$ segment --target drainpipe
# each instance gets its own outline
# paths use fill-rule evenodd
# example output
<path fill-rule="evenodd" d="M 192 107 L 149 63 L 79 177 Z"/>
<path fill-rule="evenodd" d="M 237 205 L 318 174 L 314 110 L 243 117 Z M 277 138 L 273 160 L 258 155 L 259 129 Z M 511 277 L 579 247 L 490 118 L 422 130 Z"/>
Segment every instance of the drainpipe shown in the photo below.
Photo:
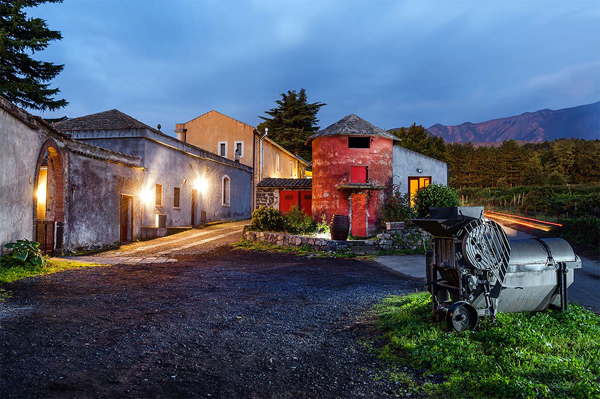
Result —
<path fill-rule="evenodd" d="M 263 136 L 261 136 L 260 141 L 260 158 L 259 171 L 260 169 L 259 178 L 259 182 L 262 181 L 263 167 L 264 164 L 263 159 L 263 140 L 267 137 L 268 133 L 268 128 L 265 128 L 265 132 Z"/>

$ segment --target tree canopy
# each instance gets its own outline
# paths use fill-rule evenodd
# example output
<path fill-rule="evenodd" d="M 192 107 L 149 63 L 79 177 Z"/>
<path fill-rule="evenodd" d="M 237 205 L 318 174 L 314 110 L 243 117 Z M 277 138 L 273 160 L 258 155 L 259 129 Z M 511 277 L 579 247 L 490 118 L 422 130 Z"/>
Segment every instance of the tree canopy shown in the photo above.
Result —
<path fill-rule="evenodd" d="M 417 125 L 414 122 L 409 128 L 403 127 L 399 129 L 390 130 L 390 132 L 401 139 L 398 145 L 411 150 L 422 154 L 442 161 L 446 161 L 446 146 L 443 138 L 431 135 L 430 135 L 422 125 Z"/>
<path fill-rule="evenodd" d="M 55 96 L 60 92 L 58 88 L 51 88 L 49 82 L 63 70 L 64 66 L 33 59 L 31 55 L 46 48 L 50 42 L 63 39 L 60 32 L 49 29 L 45 20 L 38 18 L 28 18 L 24 9 L 30 7 L 35 7 L 44 3 L 59 3 L 63 0 L 2 0 L 0 4 L 0 94 L 15 104 L 34 110 L 55 110 L 65 106 L 69 103 L 63 99 L 56 99 Z"/>
<path fill-rule="evenodd" d="M 276 101 L 277 107 L 264 112 L 270 117 L 259 116 L 263 121 L 258 127 L 259 131 L 264 132 L 265 127 L 269 129 L 268 137 L 291 152 L 309 161 L 313 158 L 311 148 L 305 145 L 307 138 L 319 130 L 317 125 L 318 121 L 316 116 L 320 108 L 326 104 L 318 102 L 312 103 L 308 102 L 305 89 L 301 89 L 298 93 L 294 90 L 285 93 L 281 93 L 281 99 Z"/>

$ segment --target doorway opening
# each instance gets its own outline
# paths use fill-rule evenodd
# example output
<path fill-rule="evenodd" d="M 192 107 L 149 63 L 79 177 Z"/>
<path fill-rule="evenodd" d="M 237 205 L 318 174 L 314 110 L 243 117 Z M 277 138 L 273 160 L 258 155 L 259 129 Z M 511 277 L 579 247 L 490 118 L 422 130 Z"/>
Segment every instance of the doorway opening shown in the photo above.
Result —
<path fill-rule="evenodd" d="M 121 243 L 127 243 L 133 241 L 133 196 L 121 194 L 120 215 L 120 239 Z"/>
<path fill-rule="evenodd" d="M 62 254 L 64 227 L 65 199 L 65 186 L 63 164 L 63 158 L 59 148 L 53 140 L 48 140 L 41 149 L 36 166 L 34 192 L 34 240 L 40 243 L 40 249 L 43 254 L 53 256 Z"/>

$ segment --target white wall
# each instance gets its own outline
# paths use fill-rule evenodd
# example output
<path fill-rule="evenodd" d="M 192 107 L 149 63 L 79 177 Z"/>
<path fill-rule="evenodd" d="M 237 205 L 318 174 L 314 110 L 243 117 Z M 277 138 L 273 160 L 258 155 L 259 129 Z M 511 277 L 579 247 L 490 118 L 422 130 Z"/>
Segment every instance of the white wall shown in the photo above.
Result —
<path fill-rule="evenodd" d="M 4 109 L 0 108 L 0 146 L 3 154 L 0 158 L 0 218 L 2 225 L 0 229 L 0 252 L 2 252 L 4 244 L 21 239 L 33 239 L 33 228 L 34 182 L 36 165 L 43 140 L 37 132 L 10 114 Z"/>
<path fill-rule="evenodd" d="M 408 177 L 424 177 L 431 176 L 432 182 L 447 185 L 448 183 L 448 169 L 446 163 L 426 156 L 394 144 L 393 151 L 393 184 L 400 189 L 402 193 L 408 192 Z M 423 169 L 420 174 L 417 169 Z"/>

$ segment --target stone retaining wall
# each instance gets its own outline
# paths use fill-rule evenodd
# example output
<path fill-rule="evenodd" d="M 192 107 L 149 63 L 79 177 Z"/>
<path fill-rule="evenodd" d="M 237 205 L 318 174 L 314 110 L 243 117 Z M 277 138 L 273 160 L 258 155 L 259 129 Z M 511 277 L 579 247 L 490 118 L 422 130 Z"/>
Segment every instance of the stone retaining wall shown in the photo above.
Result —
<path fill-rule="evenodd" d="M 337 252 L 350 251 L 358 254 L 373 253 L 378 251 L 397 250 L 417 250 L 421 248 L 425 251 L 429 245 L 430 235 L 419 228 L 408 228 L 400 230 L 388 230 L 378 235 L 376 239 L 368 240 L 362 240 L 340 241 L 274 232 L 264 232 L 252 231 L 245 229 L 243 233 L 243 239 L 254 242 L 264 242 L 281 246 L 298 247 L 307 246 L 316 251 L 331 252 Z"/>

